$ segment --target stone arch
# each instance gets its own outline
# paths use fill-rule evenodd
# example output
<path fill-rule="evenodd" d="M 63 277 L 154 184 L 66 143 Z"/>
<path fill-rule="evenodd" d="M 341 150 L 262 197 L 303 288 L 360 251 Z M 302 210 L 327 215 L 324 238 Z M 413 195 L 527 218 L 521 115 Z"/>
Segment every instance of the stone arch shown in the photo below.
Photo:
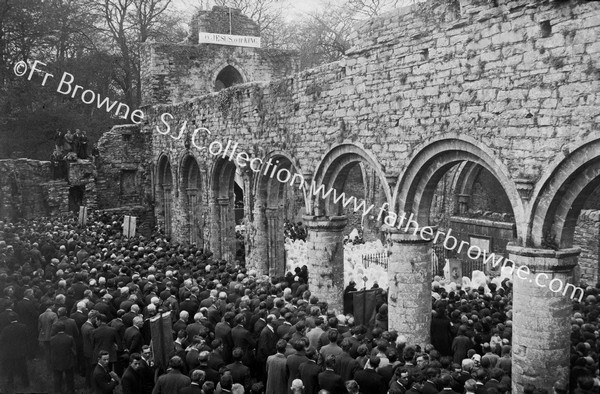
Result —
<path fill-rule="evenodd" d="M 325 188 L 325 192 L 331 189 L 336 190 L 339 195 L 343 189 L 345 178 L 351 169 L 356 165 L 368 166 L 374 171 L 374 175 L 381 183 L 381 187 L 387 201 L 391 201 L 391 192 L 385 176 L 385 170 L 374 155 L 357 144 L 347 143 L 343 143 L 335 146 L 330 149 L 319 163 L 314 178 L 314 182 L 317 187 L 321 185 Z M 309 192 L 307 199 L 309 212 L 316 216 L 338 216 L 340 213 L 340 205 L 333 202 L 332 193 L 328 195 L 326 199 L 318 199 Z M 364 167 L 360 167 L 361 172 L 364 173 Z"/>
<path fill-rule="evenodd" d="M 227 63 L 219 65 L 219 67 L 215 68 L 212 74 L 211 80 L 214 84 L 214 91 L 219 91 L 231 87 L 231 86 L 243 83 L 248 80 L 246 75 L 240 65 L 234 62 L 227 62 Z"/>
<path fill-rule="evenodd" d="M 535 247 L 554 248 L 569 248 L 573 246 L 573 238 L 577 219 L 586 200 L 596 188 L 600 186 L 600 139 L 586 141 L 565 158 L 554 164 L 545 177 L 541 179 L 534 193 L 527 241 Z"/>
<path fill-rule="evenodd" d="M 234 192 L 237 167 L 233 160 L 229 160 L 229 157 L 225 158 L 219 157 L 214 162 L 210 171 L 210 198 L 209 203 L 211 219 L 211 230 L 210 247 L 212 252 L 219 258 L 229 261 L 233 261 L 235 257 L 236 248 L 235 225 L 235 192 Z M 244 191 L 244 198 L 246 199 L 248 187 L 245 184 L 241 186 Z"/>
<path fill-rule="evenodd" d="M 302 189 L 305 181 L 297 161 L 288 154 L 282 151 L 272 151 L 263 159 L 263 163 L 269 162 L 273 163 L 266 175 L 262 172 L 257 173 L 254 186 L 255 206 L 254 216 L 257 233 L 253 255 L 253 259 L 257 268 L 262 272 L 267 273 L 271 276 L 283 276 L 285 272 L 285 254 L 284 220 L 289 219 L 293 221 L 301 216 L 299 210 L 305 211 L 305 201 Z M 276 166 L 275 173 L 271 169 Z"/>
<path fill-rule="evenodd" d="M 420 228 L 429 224 L 429 213 L 435 188 L 442 176 L 455 165 L 463 162 L 472 163 L 464 167 L 466 171 L 461 179 L 457 180 L 457 190 L 466 190 L 465 188 L 472 187 L 472 182 L 482 168 L 490 172 L 500 184 L 510 203 L 516 222 L 518 235 L 523 236 L 518 230 L 523 228 L 524 218 L 523 205 L 514 183 L 509 177 L 507 168 L 491 151 L 475 140 L 466 138 L 446 138 L 423 144 L 416 152 L 401 176 L 395 190 L 397 213 L 406 212 L 407 216 L 412 213 Z"/>
<path fill-rule="evenodd" d="M 172 208 L 174 184 L 174 176 L 168 155 L 163 153 L 159 157 L 157 163 L 157 181 L 156 183 L 158 187 L 156 192 L 159 197 L 158 200 L 158 213 L 159 222 L 162 222 L 165 235 L 170 237 L 172 234 Z"/>
<path fill-rule="evenodd" d="M 204 245 L 203 228 L 204 218 L 202 206 L 202 172 L 196 158 L 190 154 L 186 154 L 180 162 L 180 169 L 179 173 L 181 174 L 180 191 L 185 214 L 185 223 L 183 235 L 190 244 L 195 244 L 202 249 Z"/>

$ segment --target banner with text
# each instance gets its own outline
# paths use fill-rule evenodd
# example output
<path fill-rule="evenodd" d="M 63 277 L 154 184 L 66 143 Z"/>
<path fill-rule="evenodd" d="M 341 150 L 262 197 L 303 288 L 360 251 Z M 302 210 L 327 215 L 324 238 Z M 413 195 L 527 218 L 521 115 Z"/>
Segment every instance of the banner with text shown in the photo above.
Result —
<path fill-rule="evenodd" d="M 227 45 L 236 46 L 251 47 L 260 48 L 261 44 L 261 38 L 254 36 L 243 36 L 223 34 L 210 33 L 204 32 L 199 32 L 199 43 L 205 43 Z"/>

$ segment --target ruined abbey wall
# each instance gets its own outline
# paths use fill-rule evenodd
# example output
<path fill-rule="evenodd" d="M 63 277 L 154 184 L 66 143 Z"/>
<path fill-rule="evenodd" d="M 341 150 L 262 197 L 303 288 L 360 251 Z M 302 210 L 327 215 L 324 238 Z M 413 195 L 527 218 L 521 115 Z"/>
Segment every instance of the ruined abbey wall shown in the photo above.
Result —
<path fill-rule="evenodd" d="M 424 16 L 406 8 L 369 21 L 357 31 L 353 46 L 342 60 L 273 81 L 244 84 L 218 93 L 196 98 L 181 104 L 156 106 L 149 110 L 149 120 L 142 130 L 153 135 L 152 153 L 155 163 L 160 155 L 168 155 L 176 177 L 177 167 L 185 153 L 195 156 L 208 178 L 215 159 L 204 150 L 184 146 L 185 138 L 178 140 L 157 133 L 156 128 L 167 130 L 159 116 L 166 111 L 172 114 L 172 135 L 176 137 L 175 126 L 186 122 L 210 129 L 213 135 L 200 134 L 194 142 L 202 148 L 217 140 L 225 145 L 229 139 L 239 144 L 238 151 L 245 151 L 252 157 L 265 157 L 270 151 L 283 151 L 291 157 L 302 174 L 314 174 L 320 161 L 332 147 L 342 143 L 356 144 L 370 154 L 379 162 L 392 189 L 417 151 L 431 142 L 451 138 L 463 139 L 490 153 L 498 168 L 516 183 L 526 183 L 532 189 L 552 162 L 564 157 L 588 139 L 598 136 L 600 77 L 599 65 L 600 4 L 589 2 L 550 3 L 523 1 L 499 1 L 497 6 L 464 1 L 460 17 L 450 21 L 440 21 L 440 16 Z M 208 201 L 210 180 L 206 180 L 203 200 Z M 520 196 L 507 191 L 510 201 L 520 200 Z M 523 236 L 523 223 L 517 223 Z M 177 215 L 172 215 L 177 228 Z"/>

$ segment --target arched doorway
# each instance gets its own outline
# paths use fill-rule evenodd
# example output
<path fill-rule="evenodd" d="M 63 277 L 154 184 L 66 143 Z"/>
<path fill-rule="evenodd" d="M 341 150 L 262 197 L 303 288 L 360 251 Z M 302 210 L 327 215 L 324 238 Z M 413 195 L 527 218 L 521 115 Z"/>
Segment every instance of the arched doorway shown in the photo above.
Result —
<path fill-rule="evenodd" d="M 211 223 L 212 227 L 210 247 L 217 257 L 232 262 L 246 255 L 240 249 L 245 250 L 243 239 L 244 235 L 245 210 L 247 194 L 243 192 L 247 189 L 247 181 L 239 170 L 231 160 L 220 158 L 214 164 L 211 177 L 211 200 L 210 205 L 212 218 Z M 241 210 L 244 214 L 236 223 L 236 210 Z"/>
<path fill-rule="evenodd" d="M 312 188 L 308 186 L 309 213 L 307 217 L 309 262 L 309 287 L 317 294 L 326 301 L 333 304 L 334 308 L 341 307 L 341 296 L 347 280 L 358 271 L 353 268 L 363 265 L 362 252 L 357 250 L 353 257 L 356 263 L 346 264 L 344 241 L 355 229 L 363 234 L 368 233 L 373 240 L 382 238 L 380 231 L 380 221 L 374 219 L 377 207 L 391 200 L 391 194 L 381 165 L 374 155 L 354 144 L 345 143 L 334 147 L 326 154 L 317 167 Z M 377 260 L 378 267 L 371 267 L 370 272 L 380 268 L 382 280 L 387 282 L 386 262 Z M 361 277 L 353 278 L 358 284 L 362 284 L 362 277 L 367 274 L 366 270 L 361 270 Z M 369 280 L 368 287 L 372 286 L 376 280 L 374 275 Z M 379 280 L 378 285 L 387 286 Z"/>
<path fill-rule="evenodd" d="M 508 170 L 486 147 L 473 140 L 453 138 L 438 139 L 423 143 L 411 159 L 396 185 L 395 202 L 393 211 L 398 217 L 390 233 L 390 298 L 389 325 L 405 335 L 414 343 L 424 344 L 429 342 L 431 321 L 432 245 L 433 239 L 445 240 L 447 234 L 456 240 L 442 245 L 452 245 L 450 252 L 466 252 L 463 257 L 468 260 L 474 258 L 466 256 L 470 247 L 464 247 L 463 240 L 468 245 L 476 239 L 490 239 L 490 233 L 482 234 L 477 227 L 486 227 L 486 231 L 496 231 L 494 222 L 481 217 L 470 218 L 463 222 L 452 215 L 471 216 L 467 213 L 477 214 L 469 207 L 478 204 L 484 209 L 492 207 L 490 194 L 497 194 L 514 222 L 508 224 L 510 230 L 505 245 L 516 236 L 515 231 L 524 218 L 522 202 L 514 184 L 508 176 Z M 418 231 L 429 226 L 439 226 L 439 232 L 435 232 L 435 238 Z M 439 201 L 442 190 L 447 193 L 445 204 Z M 490 185 L 496 191 L 488 193 L 481 189 Z M 453 226 L 464 225 L 460 232 Z M 462 274 L 454 278 L 461 283 Z"/>
<path fill-rule="evenodd" d="M 186 224 L 184 230 L 184 234 L 187 240 L 190 244 L 196 244 L 198 248 L 204 248 L 204 227 L 205 219 L 203 213 L 201 198 L 202 184 L 200 168 L 196 159 L 193 156 L 189 155 L 182 160 L 181 173 L 182 180 L 180 193 L 183 198 L 183 203 L 185 208 L 184 212 L 186 216 Z"/>
<path fill-rule="evenodd" d="M 244 82 L 243 78 L 239 71 L 234 67 L 230 65 L 226 65 L 217 75 L 215 82 L 215 91 L 219 91 Z"/>
<path fill-rule="evenodd" d="M 255 224 L 258 238 L 255 244 L 253 260 L 258 269 L 272 277 L 281 277 L 285 275 L 286 261 L 284 227 L 286 223 L 293 223 L 297 225 L 302 219 L 302 215 L 305 211 L 304 196 L 301 188 L 304 180 L 297 175 L 301 173 L 298 166 L 292 163 L 292 159 L 287 154 L 276 152 L 268 156 L 263 162 L 272 162 L 278 171 L 267 176 L 261 171 L 256 179 Z"/>
<path fill-rule="evenodd" d="M 161 155 L 158 161 L 157 170 L 158 184 L 158 190 L 156 191 L 158 203 L 159 223 L 162 222 L 162 227 L 165 235 L 170 237 L 172 234 L 172 202 L 173 176 L 170 161 L 166 155 Z"/>

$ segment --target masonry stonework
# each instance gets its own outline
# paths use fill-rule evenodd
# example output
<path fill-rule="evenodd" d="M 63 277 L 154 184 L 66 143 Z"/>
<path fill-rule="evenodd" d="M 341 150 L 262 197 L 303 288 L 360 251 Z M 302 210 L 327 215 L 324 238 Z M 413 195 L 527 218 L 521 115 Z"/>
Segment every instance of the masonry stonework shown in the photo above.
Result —
<path fill-rule="evenodd" d="M 142 90 L 142 103 L 146 105 L 162 103 L 177 103 L 216 91 L 215 83 L 220 72 L 230 65 L 241 75 L 242 82 L 255 81 L 265 81 L 282 77 L 297 72 L 298 62 L 293 51 L 208 44 L 198 44 L 198 32 L 229 34 L 230 18 L 230 10 L 232 34 L 236 35 L 259 36 L 258 25 L 235 9 L 224 7 L 215 7 L 210 11 L 201 11 L 192 19 L 190 35 L 186 43 L 175 45 L 150 42 L 142 44 L 141 70 Z"/>
<path fill-rule="evenodd" d="M 461 162 L 485 168 L 501 188 L 514 216 L 515 245 L 528 250 L 508 250 L 519 264 L 526 263 L 567 280 L 576 261 L 577 250 L 572 249 L 574 228 L 570 207 L 579 205 L 590 193 L 586 186 L 600 175 L 600 43 L 600 2 L 463 1 L 460 14 L 445 13 L 422 14 L 409 7 L 367 21 L 354 35 L 353 46 L 342 60 L 276 79 L 280 74 L 272 73 L 266 82 L 257 74 L 238 85 L 211 94 L 211 81 L 187 73 L 193 67 L 214 74 L 201 60 L 217 63 L 229 56 L 254 62 L 244 48 L 217 48 L 222 54 L 211 56 L 202 45 L 168 50 L 155 43 L 145 47 L 143 83 L 146 104 L 164 103 L 145 107 L 146 119 L 139 132 L 151 139 L 149 157 L 157 170 L 153 182 L 157 220 L 177 240 L 189 239 L 190 204 L 183 190 L 188 158 L 197 166 L 197 205 L 194 212 L 208 220 L 202 229 L 207 247 L 225 257 L 229 251 L 227 229 L 231 229 L 233 178 L 242 176 L 247 227 L 246 248 L 248 266 L 266 274 L 273 256 L 256 242 L 265 242 L 263 206 L 257 188 L 266 174 L 235 162 L 239 152 L 246 152 L 249 158 L 285 157 L 305 182 L 305 212 L 319 225 L 308 225 L 313 254 L 309 274 L 311 289 L 332 305 L 341 304 L 341 290 L 336 281 L 341 267 L 338 228 L 345 218 L 338 219 L 326 203 L 324 211 L 307 192 L 312 178 L 332 186 L 342 184 L 351 167 L 359 162 L 373 171 L 389 211 L 412 211 L 419 226 L 429 224 L 433 192 L 444 173 Z M 515 285 L 515 304 L 523 303 L 514 322 L 516 360 L 513 372 L 514 392 L 522 392 L 524 382 L 544 388 L 568 372 L 568 347 L 562 338 L 568 338 L 570 301 L 528 284 Z M 400 294 L 403 285 L 414 286 L 417 296 L 402 302 L 390 303 L 390 328 L 403 331 L 414 330 L 412 340 L 428 342 L 430 310 L 430 245 L 423 243 L 401 252 L 399 243 L 393 241 L 389 275 L 402 278 L 389 293 Z M 533 310 L 547 326 L 538 336 L 539 325 L 525 316 Z M 172 115 L 169 134 L 160 116 L 166 112 Z M 410 324 L 391 317 L 407 313 L 415 318 Z M 377 216 L 379 207 L 375 207 L 368 220 Z M 177 138 L 184 123 L 189 129 Z M 173 53 L 184 51 L 181 62 Z M 193 133 L 200 126 L 211 131 Z"/>
<path fill-rule="evenodd" d="M 582 210 L 579 216 L 575 230 L 574 239 L 573 243 L 581 248 L 581 253 L 578 260 L 579 266 L 579 271 L 581 279 L 585 279 L 589 284 L 594 285 L 599 281 L 600 253 L 600 211 L 596 210 Z"/>

